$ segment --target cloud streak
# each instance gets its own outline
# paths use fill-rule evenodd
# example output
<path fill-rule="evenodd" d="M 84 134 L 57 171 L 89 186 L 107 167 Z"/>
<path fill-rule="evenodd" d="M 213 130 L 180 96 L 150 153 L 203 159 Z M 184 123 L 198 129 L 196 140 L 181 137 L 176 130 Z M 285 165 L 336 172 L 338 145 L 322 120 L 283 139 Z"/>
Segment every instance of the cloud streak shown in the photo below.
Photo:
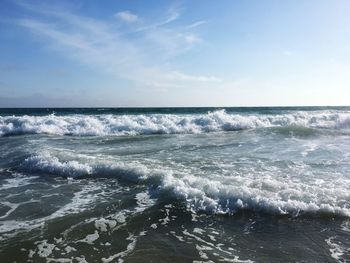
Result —
<path fill-rule="evenodd" d="M 195 31 L 196 27 L 204 23 L 203 21 L 195 22 L 189 26 L 168 26 L 180 17 L 180 13 L 172 9 L 168 17 L 162 21 L 146 24 L 143 19 L 129 11 L 121 11 L 114 14 L 119 20 L 101 20 L 75 14 L 67 10 L 63 11 L 50 9 L 29 7 L 28 10 L 38 14 L 35 18 L 22 18 L 15 20 L 16 24 L 30 31 L 38 39 L 46 43 L 47 47 L 68 57 L 78 62 L 108 73 L 114 76 L 131 81 L 135 84 L 150 87 L 176 87 L 192 85 L 196 82 L 201 84 L 222 81 L 213 76 L 198 76 L 189 74 L 173 67 L 169 61 L 174 57 L 186 52 L 202 41 Z M 124 28 L 118 21 L 130 24 L 130 28 Z"/>
<path fill-rule="evenodd" d="M 121 20 L 122 21 L 126 22 L 131 23 L 138 21 L 138 16 L 134 14 L 127 10 L 126 11 L 122 11 L 115 14 L 115 16 L 116 18 Z"/>

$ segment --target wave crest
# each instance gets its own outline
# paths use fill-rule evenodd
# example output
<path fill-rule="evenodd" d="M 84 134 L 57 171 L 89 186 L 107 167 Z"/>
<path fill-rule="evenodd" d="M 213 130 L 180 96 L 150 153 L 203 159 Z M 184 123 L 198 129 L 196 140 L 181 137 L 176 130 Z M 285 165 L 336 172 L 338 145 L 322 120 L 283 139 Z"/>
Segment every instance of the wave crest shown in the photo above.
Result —
<path fill-rule="evenodd" d="M 334 185 L 312 185 L 301 181 L 297 182 L 281 179 L 254 178 L 254 182 L 249 176 L 243 176 L 239 178 L 240 184 L 235 184 L 222 177 L 209 178 L 182 173 L 178 171 L 163 169 L 150 169 L 146 166 L 136 162 L 126 164 L 122 162 L 114 163 L 104 161 L 89 163 L 84 163 L 76 161 L 61 161 L 47 153 L 34 155 L 26 159 L 22 164 L 22 169 L 33 172 L 46 173 L 69 177 L 92 176 L 114 176 L 125 181 L 133 183 L 143 183 L 156 188 L 160 191 L 165 191 L 185 200 L 188 208 L 196 211 L 200 210 L 210 212 L 231 214 L 241 210 L 249 210 L 273 214 L 294 216 L 303 215 L 324 215 L 350 217 L 350 207 L 348 190 L 344 181 L 344 186 Z"/>
<path fill-rule="evenodd" d="M 219 110 L 205 114 L 190 114 L 186 115 L 168 114 L 128 115 L 76 115 L 58 116 L 54 115 L 38 116 L 0 116 L 0 135 L 4 136 L 26 134 L 45 134 L 64 135 L 87 136 L 101 136 L 112 135 L 116 136 L 129 135 L 164 134 L 181 134 L 239 130 L 272 127 L 280 127 L 297 126 L 309 128 L 338 129 L 350 129 L 350 112 L 328 111 L 306 112 L 295 112 L 276 115 L 242 114 L 234 114 L 228 113 L 224 110 Z"/>

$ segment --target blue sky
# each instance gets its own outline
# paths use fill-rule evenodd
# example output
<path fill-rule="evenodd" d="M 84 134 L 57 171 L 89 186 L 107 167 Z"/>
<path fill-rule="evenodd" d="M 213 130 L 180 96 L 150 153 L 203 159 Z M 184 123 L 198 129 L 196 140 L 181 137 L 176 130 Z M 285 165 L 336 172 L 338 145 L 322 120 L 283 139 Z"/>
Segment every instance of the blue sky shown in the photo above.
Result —
<path fill-rule="evenodd" d="M 331 105 L 350 105 L 350 1 L 332 0 L 284 0 L 211 1 L 207 0 L 179 1 L 130 1 L 126 0 L 86 1 L 17 1 L 1 0 L 0 5 L 0 106 L 27 107 L 70 106 L 238 106 Z"/>

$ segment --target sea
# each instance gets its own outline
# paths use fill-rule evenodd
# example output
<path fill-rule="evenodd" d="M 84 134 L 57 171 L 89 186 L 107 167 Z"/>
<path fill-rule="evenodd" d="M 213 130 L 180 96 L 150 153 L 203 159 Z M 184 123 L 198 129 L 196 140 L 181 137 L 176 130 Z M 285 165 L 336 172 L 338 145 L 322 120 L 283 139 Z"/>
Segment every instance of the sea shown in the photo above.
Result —
<path fill-rule="evenodd" d="M 343 262 L 350 262 L 350 107 L 243 107 L 239 108 L 80 108 L 0 109 L 0 262 L 103 262 Z"/>

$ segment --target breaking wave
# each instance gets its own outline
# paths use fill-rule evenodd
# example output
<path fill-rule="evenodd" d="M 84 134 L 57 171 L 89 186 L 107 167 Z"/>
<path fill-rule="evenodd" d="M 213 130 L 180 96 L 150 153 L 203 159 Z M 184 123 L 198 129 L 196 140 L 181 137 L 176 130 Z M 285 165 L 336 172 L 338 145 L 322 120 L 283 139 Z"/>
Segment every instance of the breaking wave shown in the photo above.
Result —
<path fill-rule="evenodd" d="M 342 111 L 326 111 L 296 112 L 273 115 L 247 114 L 238 114 L 228 113 L 224 110 L 219 110 L 205 114 L 157 114 L 135 115 L 77 115 L 57 116 L 53 114 L 42 116 L 0 116 L 0 136 L 5 136 L 27 134 L 45 134 L 64 135 L 87 136 L 101 136 L 112 135 L 116 136 L 131 135 L 162 134 L 185 134 L 224 131 L 231 131 L 249 129 L 275 127 L 285 127 L 294 126 L 309 128 L 332 129 L 350 129 L 350 112 Z"/>
<path fill-rule="evenodd" d="M 241 210 L 249 210 L 278 215 L 300 216 L 301 215 L 350 217 L 350 198 L 347 186 L 350 182 L 348 179 L 341 184 L 329 181 L 321 182 L 312 181 L 313 179 L 306 180 L 302 178 L 298 180 L 284 177 L 280 178 L 260 177 L 247 175 L 235 176 L 228 180 L 226 176 L 214 176 L 210 178 L 159 167 L 151 169 L 144 165 L 136 162 L 130 163 L 114 163 L 105 161 L 86 163 L 75 161 L 63 161 L 46 153 L 31 156 L 22 162 L 22 169 L 26 171 L 51 174 L 70 177 L 81 177 L 88 176 L 95 177 L 108 175 L 132 183 L 142 183 L 163 192 L 185 200 L 187 208 L 196 211 L 205 211 L 211 213 L 233 214 Z"/>

